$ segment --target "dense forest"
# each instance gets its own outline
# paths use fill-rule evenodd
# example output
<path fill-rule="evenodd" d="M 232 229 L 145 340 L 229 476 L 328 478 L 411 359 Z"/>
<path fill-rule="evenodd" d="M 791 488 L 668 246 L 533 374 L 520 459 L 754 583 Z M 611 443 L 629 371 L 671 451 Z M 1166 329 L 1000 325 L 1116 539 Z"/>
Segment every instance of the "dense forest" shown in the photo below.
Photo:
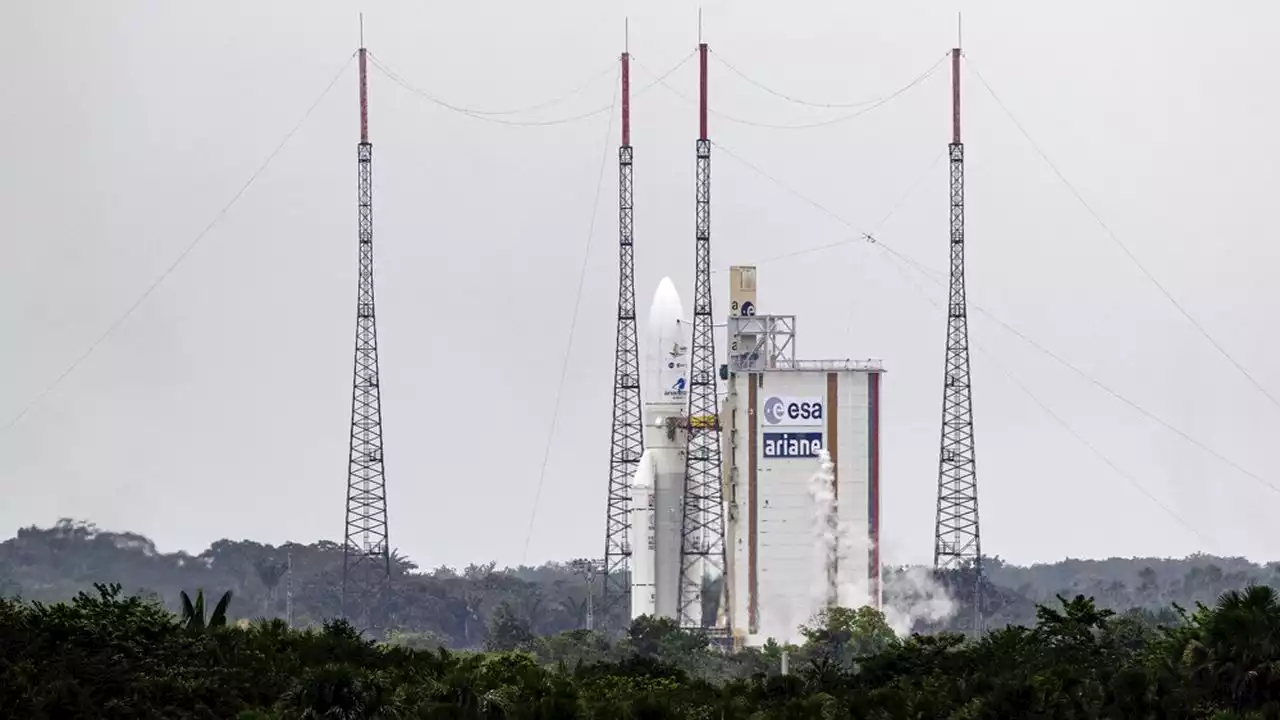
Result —
<path fill-rule="evenodd" d="M 793 642 L 731 651 L 702 633 L 659 619 L 623 620 L 597 614 L 595 630 L 585 629 L 592 583 L 580 562 L 499 570 L 491 564 L 423 572 L 401 557 L 374 613 L 379 632 L 365 634 L 335 616 L 342 552 L 334 543 L 276 546 L 222 540 L 199 555 L 159 553 L 145 537 L 65 520 L 50 528 L 26 528 L 0 549 L 0 718 L 671 718 L 1280 718 L 1280 595 L 1268 584 L 1280 579 L 1274 568 L 1229 558 L 1077 560 L 1022 569 L 991 560 L 986 634 L 950 632 L 947 618 L 923 613 L 916 633 L 897 632 L 888 619 L 893 610 L 829 608 L 800 627 Z M 920 569 L 886 568 L 889 577 L 920 575 Z"/>
<path fill-rule="evenodd" d="M 100 585 L 70 601 L 51 604 L 0 598 L 0 717 L 33 719 L 234 718 L 238 720 L 460 718 L 546 719 L 696 718 L 706 720 L 976 718 L 1252 719 L 1280 717 L 1280 606 L 1275 589 L 1261 585 L 1224 593 L 1215 606 L 1175 611 L 1171 622 L 1157 625 L 1146 611 L 1115 614 L 1082 596 L 1040 607 L 1033 627 L 1007 626 L 976 638 L 950 633 L 898 637 L 875 609 L 830 608 L 806 625 L 799 645 L 725 652 L 698 631 L 683 630 L 670 621 L 639 618 L 617 639 L 582 629 L 536 638 L 505 603 L 492 616 L 483 652 L 414 648 L 412 643 L 375 642 L 341 620 L 298 631 L 278 619 L 228 623 L 231 592 L 209 607 L 202 593 L 178 595 L 183 609 L 177 616 L 153 601 L 122 595 L 120 585 Z"/>
<path fill-rule="evenodd" d="M 103 531 L 88 523 L 64 520 L 49 528 L 28 527 L 0 545 L 0 596 L 16 596 L 35 601 L 67 600 L 99 583 L 120 583 L 124 593 L 157 601 L 178 613 L 180 592 L 234 593 L 230 619 L 262 618 L 291 620 L 294 627 L 315 626 L 340 614 L 342 547 L 334 542 L 272 546 L 249 541 L 220 540 L 198 555 L 158 552 L 152 540 L 133 533 Z M 377 638 L 399 637 L 423 647 L 482 649 L 498 610 L 517 617 L 534 636 L 546 636 L 586 627 L 588 611 L 593 610 L 593 628 L 618 633 L 626 628 L 626 617 L 601 612 L 600 584 L 573 561 L 499 570 L 493 562 L 458 568 L 420 569 L 407 558 L 394 556 L 392 584 L 380 596 L 369 623 Z M 984 610 L 989 627 L 1035 624 L 1037 605 L 1055 603 L 1057 597 L 1093 597 L 1100 608 L 1118 611 L 1145 609 L 1167 619 L 1174 604 L 1190 609 L 1197 603 L 1212 604 L 1225 591 L 1252 584 L 1280 586 L 1280 564 L 1255 565 L 1242 558 L 1195 556 L 1181 560 L 1152 558 L 1065 561 L 1023 568 L 1009 565 L 996 558 L 987 559 Z M 919 598 L 901 597 L 896 588 L 913 589 L 915 583 L 895 583 L 893 578 L 919 575 L 919 568 L 885 568 L 889 611 L 919 602 Z M 911 613 L 918 622 L 905 630 L 935 631 L 963 629 L 952 622 L 964 608 L 951 613 Z"/>

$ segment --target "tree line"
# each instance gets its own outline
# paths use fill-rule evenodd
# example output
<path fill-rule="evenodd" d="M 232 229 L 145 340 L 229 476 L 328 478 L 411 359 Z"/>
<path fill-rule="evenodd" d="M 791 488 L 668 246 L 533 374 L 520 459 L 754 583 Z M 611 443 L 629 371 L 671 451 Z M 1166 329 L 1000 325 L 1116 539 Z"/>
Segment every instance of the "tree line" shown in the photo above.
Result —
<path fill-rule="evenodd" d="M 277 618 L 298 627 L 316 626 L 340 614 L 342 549 L 336 542 L 292 543 L 276 546 L 245 540 L 219 540 L 199 554 L 159 552 L 151 540 L 135 533 L 104 531 L 86 522 L 63 520 L 50 527 L 27 527 L 0 544 L 0 595 L 47 602 L 67 600 L 99 583 L 120 583 L 124 593 L 155 601 L 177 614 L 182 591 L 233 592 L 232 618 Z M 498 568 L 495 563 L 476 563 L 463 568 L 420 569 L 407 558 L 395 554 L 391 582 L 370 609 L 364 630 L 379 638 L 409 638 L 420 647 L 483 649 L 495 616 L 513 618 L 532 635 L 543 637 L 587 627 L 590 613 L 593 627 L 615 635 L 627 629 L 626 607 L 604 613 L 599 578 L 591 582 L 579 563 L 570 561 L 530 567 Z M 1280 564 L 1257 565 L 1242 558 L 1194 556 L 1183 559 L 1148 558 L 1065 561 L 1028 567 L 1013 566 L 991 557 L 984 560 L 983 609 L 987 627 L 1034 626 L 1038 605 L 1053 605 L 1058 597 L 1093 597 L 1100 608 L 1124 612 L 1137 607 L 1169 622 L 1173 605 L 1213 604 L 1222 592 L 1254 584 L 1280 587 Z M 930 632 L 961 630 L 967 608 L 960 606 L 935 621 L 923 620 L 911 629 Z M 892 592 L 894 576 L 918 574 L 922 569 L 885 567 L 886 585 Z M 707 588 L 704 615 L 713 616 L 718 587 Z M 966 600 L 973 594 L 961 591 L 954 596 Z M 890 591 L 888 602 L 898 601 Z"/>
<path fill-rule="evenodd" d="M 175 615 L 156 601 L 123 594 L 119 584 L 99 585 L 67 602 L 0 601 L 0 717 L 41 719 L 234 718 L 239 720 L 465 718 L 570 720 L 640 718 L 771 719 L 1074 718 L 1243 720 L 1280 717 L 1280 600 L 1272 587 L 1254 586 L 1225 592 L 1213 606 L 1174 610 L 1174 622 L 1161 625 L 1146 611 L 1118 614 L 1081 595 L 1039 608 L 1033 626 L 1010 625 L 974 638 L 951 633 L 897 637 L 877 609 L 830 608 L 804 627 L 800 644 L 733 651 L 718 650 L 701 631 L 683 630 L 667 619 L 638 618 L 618 639 L 581 629 L 538 638 L 500 609 L 492 619 L 484 651 L 417 649 L 409 643 L 368 640 L 342 619 L 299 631 L 280 620 L 228 621 L 234 593 L 222 593 L 210 609 L 203 594 L 180 596 L 181 613 Z"/>

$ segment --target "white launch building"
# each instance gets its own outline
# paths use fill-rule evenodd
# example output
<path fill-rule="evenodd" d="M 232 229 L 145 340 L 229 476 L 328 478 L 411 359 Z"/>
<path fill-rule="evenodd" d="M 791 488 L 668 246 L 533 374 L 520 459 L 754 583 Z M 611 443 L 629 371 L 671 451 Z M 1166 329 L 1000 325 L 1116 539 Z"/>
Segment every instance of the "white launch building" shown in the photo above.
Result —
<path fill-rule="evenodd" d="M 728 603 L 728 624 L 735 640 L 749 645 L 790 636 L 817 611 L 831 605 L 880 607 L 880 420 L 882 363 L 874 360 L 797 360 L 795 317 L 758 313 L 755 267 L 730 268 L 730 314 L 727 321 L 728 357 L 727 393 L 721 411 L 725 488 Z"/>
<path fill-rule="evenodd" d="M 796 360 L 795 317 L 758 313 L 755 267 L 730 268 L 730 310 L 727 322 L 727 362 L 721 374 L 726 383 L 720 414 L 726 530 L 725 590 L 720 615 L 736 644 L 758 645 L 770 638 L 789 638 L 819 610 L 833 604 L 849 607 L 880 606 L 880 413 L 882 364 L 873 360 Z M 679 619 L 683 495 L 688 418 L 688 328 L 674 284 L 664 278 L 655 294 L 644 351 L 646 364 L 643 392 L 644 451 L 632 484 L 632 617 L 652 615 Z"/>

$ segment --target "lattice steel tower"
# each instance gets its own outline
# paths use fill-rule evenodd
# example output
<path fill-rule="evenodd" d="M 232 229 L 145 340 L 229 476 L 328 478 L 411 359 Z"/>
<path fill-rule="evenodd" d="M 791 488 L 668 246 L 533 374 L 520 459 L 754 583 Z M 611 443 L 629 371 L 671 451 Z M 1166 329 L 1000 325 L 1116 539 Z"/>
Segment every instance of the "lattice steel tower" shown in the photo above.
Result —
<path fill-rule="evenodd" d="M 360 140 L 358 147 L 358 232 L 359 262 L 348 487 L 346 509 L 341 607 L 342 617 L 352 619 L 359 630 L 368 629 L 370 605 L 389 579 L 390 567 L 376 323 L 375 316 L 372 196 L 372 147 L 368 137 L 368 104 L 366 51 L 362 46 L 359 51 Z"/>
<path fill-rule="evenodd" d="M 629 95 L 629 52 L 621 55 L 621 145 L 619 150 L 619 274 L 612 430 L 606 525 L 603 603 L 605 616 L 609 617 L 618 605 L 630 609 L 626 601 L 630 594 L 630 570 L 631 482 L 643 450 L 643 437 L 634 277 L 632 148 L 630 138 Z"/>
<path fill-rule="evenodd" d="M 982 628 L 981 588 L 982 574 L 971 387 L 964 265 L 964 148 L 961 140 L 959 71 L 961 50 L 952 49 L 953 138 L 949 146 L 950 168 L 950 283 L 937 508 L 934 563 L 938 571 L 956 571 L 956 587 L 972 593 L 972 629 L 980 632 Z M 966 575 L 972 579 L 972 587 L 967 587 Z"/>
<path fill-rule="evenodd" d="M 695 213 L 695 285 L 689 383 L 688 439 L 683 507 L 681 571 L 680 624 L 686 627 L 703 627 L 703 578 L 713 571 L 723 577 L 725 565 L 724 518 L 717 385 L 717 363 L 715 354 L 710 235 L 710 144 L 707 131 L 707 44 L 699 43 L 700 82 L 699 113 L 700 134 L 696 144 Z"/>

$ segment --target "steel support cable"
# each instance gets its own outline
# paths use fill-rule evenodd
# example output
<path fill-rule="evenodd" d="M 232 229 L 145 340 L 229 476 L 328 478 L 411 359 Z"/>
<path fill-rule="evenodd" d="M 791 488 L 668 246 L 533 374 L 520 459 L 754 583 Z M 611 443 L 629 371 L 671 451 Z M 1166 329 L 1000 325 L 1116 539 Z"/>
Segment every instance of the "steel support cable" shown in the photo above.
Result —
<path fill-rule="evenodd" d="M 1105 392 L 1221 462 L 1280 495 L 1280 486 L 1240 465 L 1128 398 L 1042 345 L 989 311 L 970 301 L 967 305 L 1025 343 Z M 941 286 L 942 282 L 936 277 L 937 272 L 912 258 L 897 251 L 882 242 L 876 242 L 877 247 L 905 262 L 931 281 Z"/>
<path fill-rule="evenodd" d="M 872 243 L 888 253 L 888 258 L 893 260 L 893 266 L 902 274 L 902 269 L 900 264 L 908 264 L 915 265 L 919 272 L 924 266 L 892 249 L 886 245 L 878 241 L 874 235 L 893 214 L 901 205 L 915 190 L 932 169 L 936 166 L 938 162 L 946 152 L 944 151 L 937 155 L 925 170 L 902 196 L 900 200 L 896 202 L 888 212 L 876 225 L 872 232 L 861 232 L 858 227 L 825 206 L 796 190 L 784 182 L 761 169 L 741 156 L 721 145 L 717 145 L 717 149 L 721 150 L 725 154 L 754 170 L 762 176 L 788 192 L 812 206 L 853 231 L 860 234 L 861 239 Z M 991 354 L 983 350 L 982 346 L 974 345 L 975 348 L 992 359 L 992 364 L 994 364 L 1011 380 L 1038 405 L 1049 415 L 1070 433 L 1091 452 L 1104 462 L 1122 478 L 1126 480 L 1146 496 L 1153 502 L 1182 525 L 1204 541 L 1209 543 L 1214 544 L 1186 520 L 1182 518 L 1161 501 L 1137 480 L 1118 466 L 1100 450 L 1089 442 L 1064 420 L 1039 399 L 1033 392 L 1003 366 L 997 363 Z M 782 255 L 781 258 L 813 252 L 847 244 L 852 242 L 851 238 L 845 238 L 847 239 L 795 252 L 789 255 Z M 941 309 L 941 306 L 928 295 L 919 284 L 912 281 L 904 274 L 902 276 L 919 295 L 930 304 Z M 945 290 L 946 286 L 936 279 L 931 277 L 931 281 L 938 284 Z M 977 307 L 970 302 L 969 306 Z M 973 338 L 970 338 L 970 342 L 973 342 Z M 1066 362 L 1059 359 L 1062 363 Z"/>
<path fill-rule="evenodd" d="M 123 314 L 117 317 L 99 337 L 49 385 L 32 400 L 6 426 L 3 432 L 8 432 L 52 392 L 88 358 L 95 352 L 98 347 L 120 328 L 151 295 L 184 261 L 216 225 L 246 193 L 250 187 L 265 171 L 290 140 L 304 125 L 349 67 L 356 55 L 354 51 L 308 108 L 301 118 L 266 157 L 232 197 L 213 217 L 209 222 L 181 252 L 173 262 L 157 277 Z"/>
<path fill-rule="evenodd" d="M 1221 462 L 1279 494 L 1280 487 L 1237 463 L 1136 403 L 1036 342 L 998 317 L 969 300 L 968 306 L 982 314 L 1024 342 L 1153 421 Z M 872 234 L 862 232 L 852 223 L 838 214 L 786 185 L 743 158 L 718 145 L 720 150 L 740 161 L 843 225 L 860 234 L 862 239 L 913 267 L 932 282 L 946 288 L 944 281 L 937 277 L 943 274 L 898 251 Z M 824 247 L 834 247 L 844 243 L 835 243 Z"/>
<path fill-rule="evenodd" d="M 820 103 L 810 102 L 775 90 L 751 77 L 726 60 L 720 53 L 713 49 L 709 49 L 711 55 L 719 62 L 732 72 L 759 89 L 767 93 L 792 103 L 808 107 L 827 109 L 846 109 L 862 107 L 883 101 L 885 96 L 849 103 Z"/>
<path fill-rule="evenodd" d="M 896 211 L 914 191 L 945 153 L 945 151 L 937 156 L 891 209 L 877 224 L 871 232 L 863 232 L 851 222 L 817 202 L 806 196 L 779 179 L 721 145 L 716 145 L 719 149 L 796 197 L 806 202 L 812 206 L 860 235 L 862 239 L 876 245 L 886 252 L 891 259 L 895 261 L 892 265 L 901 273 L 900 263 L 912 265 L 941 287 L 945 288 L 941 281 L 923 272 L 928 268 L 877 240 L 874 234 Z M 1164 510 L 1168 514 L 1203 540 L 1212 544 L 1205 536 L 1146 489 L 1141 483 L 1118 467 L 1104 454 L 1084 438 L 1060 417 L 1055 413 L 1009 371 L 994 360 L 994 356 L 984 350 L 981 346 L 975 345 L 977 349 L 987 355 L 998 368 L 1003 372 L 1051 417 L 1060 424 L 1078 440 L 1122 477 Z M 810 248 L 778 257 L 787 257 L 852 243 L 853 239 L 846 239 L 834 243 Z M 915 281 L 906 280 L 927 302 L 936 307 L 941 308 Z M 969 305 L 985 313 L 985 311 L 970 302 Z M 1065 361 L 1050 354 L 1055 359 L 1065 364 Z M 1238 466 L 1234 466 L 1239 470 L 1249 473 Z M 1198 445 L 1196 441 L 1186 438 Z M 1044 352 L 1049 352 L 1040 348 Z"/>
<path fill-rule="evenodd" d="M 857 118 L 881 107 L 922 83 L 934 74 L 942 65 L 946 58 L 944 54 L 929 69 L 892 93 L 855 112 L 820 121 L 797 124 L 775 124 L 743 119 L 709 108 L 708 112 L 712 115 L 731 122 L 753 127 L 782 130 L 792 130 L 809 129 L 832 125 Z M 665 75 L 654 81 L 690 104 L 698 102 L 665 82 Z M 648 74 L 658 77 L 640 62 L 635 61 L 637 66 Z"/>
<path fill-rule="evenodd" d="M 580 310 L 591 250 L 609 153 L 610 144 L 609 139 L 613 132 L 613 116 L 611 113 L 604 141 L 600 167 L 587 234 L 587 238 L 580 270 L 563 362 L 553 402 L 551 419 L 542 461 L 535 488 L 535 492 L 521 558 L 521 565 L 525 563 L 535 525 L 557 424 L 563 391 L 570 363 L 573 342 Z M 613 103 L 616 107 L 618 96 L 618 83 L 615 83 Z"/>
<path fill-rule="evenodd" d="M 508 126 L 527 127 L 551 126 L 570 123 L 596 116 L 614 109 L 614 104 L 603 106 L 578 114 L 566 117 L 541 121 L 525 121 L 509 120 L 476 113 L 468 109 L 445 102 L 418 87 L 376 59 L 371 58 L 371 63 L 389 79 L 410 92 L 418 95 L 435 105 L 477 120 Z M 691 52 L 656 80 L 634 92 L 633 98 L 638 97 L 684 65 L 695 54 Z"/>
<path fill-rule="evenodd" d="M 735 153 L 717 143 L 717 148 L 791 194 L 807 203 L 860 235 L 862 239 L 877 245 L 887 253 L 893 265 L 913 289 L 932 305 L 940 309 L 940 305 L 915 282 L 903 274 L 902 265 L 907 264 L 915 265 L 921 271 L 927 268 L 876 240 L 874 233 L 878 231 L 914 191 L 946 152 L 941 152 L 870 232 L 863 232 L 851 222 Z M 1112 469 L 1177 521 L 1208 544 L 1215 544 L 1150 492 L 1135 478 L 1122 470 L 1095 446 L 1090 443 L 1044 403 L 1022 383 L 980 346 L 973 346 L 988 356 L 1002 372 L 1048 414 Z M 766 260 L 789 257 L 852 243 L 853 239 L 845 239 L 840 241 L 795 252 Z M 945 288 L 939 280 L 931 277 L 934 282 Z"/>
<path fill-rule="evenodd" d="M 1131 250 L 1115 233 L 1070 181 L 1064 175 L 1008 108 L 972 62 L 965 56 L 966 63 L 979 81 L 1018 130 L 1066 188 L 1087 212 L 1112 242 L 1116 244 L 1137 268 L 1202 336 L 1259 391 L 1279 409 L 1280 401 L 1270 392 L 1208 332 L 1138 258 Z"/>
<path fill-rule="evenodd" d="M 826 244 L 804 248 L 759 260 L 760 264 L 798 256 L 829 249 L 853 243 L 857 239 L 875 241 L 875 235 L 897 212 L 908 198 L 918 189 L 920 185 L 938 163 L 948 153 L 945 149 L 936 155 L 894 203 L 889 210 L 870 230 L 865 232 L 834 212 L 795 189 L 778 178 L 768 173 L 718 142 L 714 146 L 729 157 L 742 164 L 797 198 L 807 203 L 840 223 L 858 235 L 858 238 L 847 238 Z"/>
<path fill-rule="evenodd" d="M 995 354 L 987 351 L 970 337 L 970 344 L 988 359 L 990 363 L 1002 373 L 1050 417 L 1100 460 L 1173 519 L 1208 545 L 1217 547 L 1217 543 L 1212 540 L 1161 500 L 1132 475 L 1126 472 L 1052 409 L 1034 393 L 1005 366 L 997 360 Z M 906 263 L 896 256 L 889 254 L 893 266 L 903 280 L 927 302 L 940 312 L 945 312 L 944 307 L 928 294 L 913 277 L 906 273 Z"/>
<path fill-rule="evenodd" d="M 617 60 L 615 59 L 589 78 L 566 92 L 536 104 L 517 108 L 502 110 L 483 110 L 470 107 L 455 106 L 435 96 L 431 96 L 432 101 L 451 110 L 470 115 L 496 116 L 521 114 L 531 112 L 553 106 L 578 95 L 596 82 L 602 77 L 612 74 L 616 75 Z M 369 58 L 380 65 L 383 72 L 390 72 L 374 53 L 368 52 Z M 424 90 L 422 94 L 427 95 Z"/>

